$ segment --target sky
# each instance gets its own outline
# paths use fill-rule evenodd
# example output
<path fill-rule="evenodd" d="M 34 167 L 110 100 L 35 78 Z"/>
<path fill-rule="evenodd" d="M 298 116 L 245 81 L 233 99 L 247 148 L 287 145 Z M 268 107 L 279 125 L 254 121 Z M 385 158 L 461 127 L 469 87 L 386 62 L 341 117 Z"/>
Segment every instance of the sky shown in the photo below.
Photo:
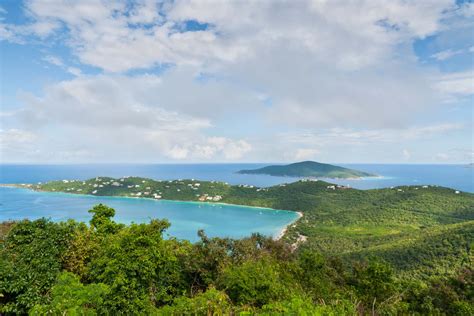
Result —
<path fill-rule="evenodd" d="M 309 0 L 287 1 L 219 1 L 215 0 L 133 1 L 0 0 L 0 163 L 95 163 L 284 162 L 310 160 L 333 163 L 466 163 L 474 161 L 473 123 L 474 119 L 474 4 L 470 1 L 431 0 L 427 1 L 394 0 L 342 1 Z"/>

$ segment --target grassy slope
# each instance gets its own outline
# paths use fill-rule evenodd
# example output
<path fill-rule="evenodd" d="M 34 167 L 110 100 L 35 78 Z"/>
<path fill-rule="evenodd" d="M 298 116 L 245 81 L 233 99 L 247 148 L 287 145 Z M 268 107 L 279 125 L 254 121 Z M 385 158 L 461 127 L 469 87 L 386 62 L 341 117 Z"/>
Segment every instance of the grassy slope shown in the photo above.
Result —
<path fill-rule="evenodd" d="M 350 257 L 382 256 L 403 272 L 421 274 L 432 274 L 449 272 L 467 260 L 472 260 L 471 244 L 474 236 L 474 194 L 466 193 L 455 194 L 455 190 L 438 187 L 405 186 L 392 189 L 360 190 L 343 188 L 329 189 L 330 184 L 322 181 L 300 181 L 289 184 L 263 189 L 245 186 L 231 186 L 224 183 L 183 180 L 158 182 L 149 179 L 135 178 L 127 178 L 122 181 L 108 178 L 98 180 L 78 181 L 70 183 L 55 182 L 34 186 L 38 189 L 49 191 L 61 191 L 75 193 L 90 193 L 97 189 L 96 195 L 111 195 L 128 196 L 132 193 L 141 192 L 157 193 L 166 199 L 195 201 L 204 194 L 211 196 L 220 195 L 224 198 L 219 202 L 293 210 L 304 212 L 304 217 L 288 229 L 285 239 L 293 244 L 300 235 L 307 236 L 307 241 L 302 247 Z M 103 183 L 103 188 L 94 188 L 94 184 Z M 119 187 L 111 186 L 112 181 L 120 183 Z"/>

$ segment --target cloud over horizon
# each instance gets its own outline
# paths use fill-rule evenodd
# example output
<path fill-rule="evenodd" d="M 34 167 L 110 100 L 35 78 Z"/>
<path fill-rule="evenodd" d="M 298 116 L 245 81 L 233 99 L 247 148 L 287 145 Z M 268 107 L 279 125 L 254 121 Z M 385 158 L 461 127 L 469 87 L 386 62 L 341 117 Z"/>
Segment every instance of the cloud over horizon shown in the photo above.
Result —
<path fill-rule="evenodd" d="M 425 2 L 405 1 L 358 1 L 349 3 L 334 1 L 228 1 L 137 1 L 129 3 L 102 1 L 32 1 L 23 2 L 24 8 L 15 8 L 24 18 L 8 17 L 13 8 L 4 7 L 0 19 L 0 45 L 13 50 L 37 49 L 45 78 L 54 75 L 57 79 L 47 80 L 34 90 L 27 85 L 2 91 L 9 103 L 2 106 L 2 122 L 2 161 L 48 161 L 52 158 L 67 162 L 122 161 L 152 162 L 177 160 L 196 161 L 264 161 L 312 159 L 354 162 L 362 161 L 389 162 L 401 160 L 466 162 L 466 155 L 442 154 L 456 148 L 472 149 L 472 108 L 473 85 L 472 43 L 463 38 L 453 43 L 441 39 L 446 33 L 468 29 L 474 25 L 471 4 L 445 0 Z M 34 144 L 12 147 L 15 139 L 25 139 Z M 1 76 L 15 75 L 6 71 Z M 419 151 L 406 148 L 419 146 Z"/>

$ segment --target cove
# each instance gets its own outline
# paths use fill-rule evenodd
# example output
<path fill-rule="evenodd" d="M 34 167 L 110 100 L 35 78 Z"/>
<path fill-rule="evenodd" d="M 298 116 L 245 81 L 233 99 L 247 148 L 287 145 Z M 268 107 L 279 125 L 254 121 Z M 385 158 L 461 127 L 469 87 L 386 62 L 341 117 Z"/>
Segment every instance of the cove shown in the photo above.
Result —
<path fill-rule="evenodd" d="M 298 219 L 298 214 L 292 211 L 223 204 L 218 204 L 145 199 L 141 198 L 109 197 L 70 194 L 64 193 L 40 192 L 19 188 L 0 187 L 0 221 L 28 219 L 32 220 L 44 217 L 49 218 L 54 221 L 64 221 L 70 219 L 86 222 L 90 220 L 91 216 L 87 211 L 97 204 L 102 203 L 116 209 L 115 221 L 126 224 L 147 222 L 151 219 L 166 219 L 171 223 L 171 227 L 165 232 L 165 236 L 189 240 L 193 242 L 198 241 L 197 230 L 204 229 L 206 234 L 211 237 L 221 237 L 242 238 L 257 232 L 267 236 L 277 237 L 285 227 Z"/>

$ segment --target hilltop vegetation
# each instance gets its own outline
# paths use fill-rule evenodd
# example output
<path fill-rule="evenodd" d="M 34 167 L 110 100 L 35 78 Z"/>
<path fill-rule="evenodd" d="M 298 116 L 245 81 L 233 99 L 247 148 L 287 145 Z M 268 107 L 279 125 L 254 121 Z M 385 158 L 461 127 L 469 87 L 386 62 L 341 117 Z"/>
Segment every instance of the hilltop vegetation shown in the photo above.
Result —
<path fill-rule="evenodd" d="M 303 177 L 326 178 L 351 178 L 370 177 L 375 175 L 369 173 L 328 164 L 320 163 L 312 161 L 305 161 L 303 162 L 294 163 L 286 165 L 277 165 L 267 166 L 262 168 L 249 170 L 241 170 L 237 173 L 244 174 L 261 174 L 273 176 Z"/>
<path fill-rule="evenodd" d="M 169 225 L 166 221 L 153 220 L 148 224 L 121 225 L 113 221 L 114 210 L 100 205 L 90 211 L 93 217 L 89 225 L 72 221 L 55 223 L 45 220 L 6 223 L 0 230 L 4 242 L 0 244 L 0 313 L 55 313 L 66 310 L 70 313 L 109 313 L 173 315 L 284 314 L 331 315 L 356 314 L 429 314 L 468 315 L 474 312 L 474 281 L 472 248 L 474 237 L 474 195 L 436 186 L 409 186 L 372 190 L 357 190 L 320 181 L 303 180 L 267 188 L 192 180 L 159 181 L 134 177 L 120 179 L 98 178 L 85 181 L 61 181 L 25 186 L 36 190 L 85 194 L 138 197 L 191 201 L 218 202 L 301 211 L 304 216 L 289 227 L 283 238 L 278 241 L 258 235 L 239 240 L 208 238 L 200 231 L 201 241 L 194 244 L 173 239 L 163 240 L 163 233 Z"/>
<path fill-rule="evenodd" d="M 127 226 L 114 222 L 114 210 L 104 205 L 98 205 L 89 211 L 93 215 L 89 225 L 72 221 L 56 223 L 43 219 L 32 221 L 25 220 L 5 227 L 6 235 L 0 242 L 0 314 L 60 315 L 133 314 L 160 315 L 340 315 L 427 314 L 468 315 L 474 313 L 473 296 L 474 275 L 470 264 L 457 269 L 453 276 L 433 277 L 427 280 L 400 279 L 390 265 L 378 259 L 356 261 L 322 254 L 312 250 L 291 251 L 291 246 L 287 243 L 256 235 L 239 240 L 211 238 L 199 231 L 200 241 L 194 244 L 184 241 L 163 238 L 163 232 L 170 226 L 166 220 L 152 220 L 147 224 L 134 224 Z"/>
<path fill-rule="evenodd" d="M 135 177 L 115 179 L 102 177 L 83 181 L 58 181 L 35 185 L 31 187 L 38 190 L 114 196 L 145 197 L 185 201 L 223 202 L 232 204 L 265 207 L 277 209 L 300 211 L 304 216 L 294 224 L 288 227 L 284 240 L 295 247 L 316 251 L 330 255 L 338 254 L 348 258 L 365 258 L 373 254 L 388 260 L 399 273 L 409 276 L 414 273 L 427 277 L 437 273 L 452 274 L 468 260 L 472 259 L 471 247 L 474 219 L 474 195 L 446 188 L 431 186 L 405 186 L 388 189 L 360 190 L 335 185 L 322 181 L 301 180 L 290 184 L 279 185 L 267 188 L 260 188 L 247 185 L 230 185 L 225 183 L 190 180 L 158 181 Z M 434 264 L 425 264 L 426 257 Z M 439 248 L 435 245 L 443 244 L 447 246 Z M 402 248 L 404 256 L 399 255 Z"/>

